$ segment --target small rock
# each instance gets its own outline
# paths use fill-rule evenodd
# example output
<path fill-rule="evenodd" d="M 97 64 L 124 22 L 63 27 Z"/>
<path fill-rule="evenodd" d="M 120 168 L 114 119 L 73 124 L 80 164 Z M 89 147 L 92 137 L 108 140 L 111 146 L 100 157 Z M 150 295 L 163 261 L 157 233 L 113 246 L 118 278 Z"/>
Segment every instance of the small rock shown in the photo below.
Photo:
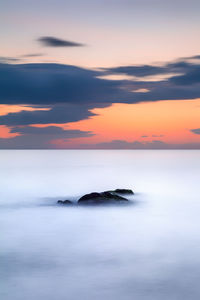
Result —
<path fill-rule="evenodd" d="M 63 205 L 73 205 L 73 202 L 69 200 L 58 200 L 57 203 Z"/>

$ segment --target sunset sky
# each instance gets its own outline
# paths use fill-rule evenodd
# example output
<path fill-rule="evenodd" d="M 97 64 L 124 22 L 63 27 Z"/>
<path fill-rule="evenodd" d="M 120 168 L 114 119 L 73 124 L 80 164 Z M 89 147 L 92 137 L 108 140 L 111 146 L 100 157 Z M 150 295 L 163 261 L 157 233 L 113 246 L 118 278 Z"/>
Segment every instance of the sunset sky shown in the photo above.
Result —
<path fill-rule="evenodd" d="M 64 149 L 173 149 L 200 149 L 200 41 L 199 37 L 200 23 L 200 0 L 170 0 L 75 0 L 71 1 L 65 0 L 2 0 L 0 6 L 0 34 L 1 38 L 0 57 L 0 149 L 43 149 L 47 148 Z"/>

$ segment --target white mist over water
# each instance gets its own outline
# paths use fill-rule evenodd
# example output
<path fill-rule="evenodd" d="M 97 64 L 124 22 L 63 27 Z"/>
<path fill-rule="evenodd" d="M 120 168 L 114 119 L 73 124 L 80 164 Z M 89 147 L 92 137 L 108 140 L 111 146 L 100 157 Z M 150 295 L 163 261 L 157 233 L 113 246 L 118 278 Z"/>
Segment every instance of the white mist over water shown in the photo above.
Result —
<path fill-rule="evenodd" d="M 199 275 L 200 271 L 200 151 L 126 150 L 83 150 L 29 150 L 17 151 L 1 150 L 0 155 L 0 299 L 5 300 L 77 300 L 81 299 L 88 300 L 128 300 L 137 299 L 159 300 L 200 299 Z M 87 192 L 102 191 L 116 188 L 131 188 L 137 193 L 133 198 L 136 204 L 124 207 L 60 207 L 55 204 L 58 199 L 75 199 Z"/>

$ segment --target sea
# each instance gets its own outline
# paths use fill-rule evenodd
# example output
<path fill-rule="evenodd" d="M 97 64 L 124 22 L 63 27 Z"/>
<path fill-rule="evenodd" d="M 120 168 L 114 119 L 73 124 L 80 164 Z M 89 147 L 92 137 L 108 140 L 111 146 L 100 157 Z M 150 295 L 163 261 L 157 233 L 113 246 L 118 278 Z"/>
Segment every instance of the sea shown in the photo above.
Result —
<path fill-rule="evenodd" d="M 175 300 L 200 300 L 200 150 L 0 150 L 0 300 Z M 75 201 L 85 193 L 109 190 L 117 188 L 131 188 L 135 194 L 129 197 L 130 205 L 85 207 L 57 205 L 57 200 L 69 199 Z"/>

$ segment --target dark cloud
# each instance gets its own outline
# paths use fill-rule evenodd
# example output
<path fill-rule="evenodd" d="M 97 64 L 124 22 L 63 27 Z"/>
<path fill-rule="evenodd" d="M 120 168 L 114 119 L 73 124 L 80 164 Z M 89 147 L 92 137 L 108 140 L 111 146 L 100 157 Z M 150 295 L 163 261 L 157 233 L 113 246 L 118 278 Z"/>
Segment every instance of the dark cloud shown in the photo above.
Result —
<path fill-rule="evenodd" d="M 141 66 L 122 66 L 114 68 L 106 69 L 109 74 L 117 73 L 118 74 L 124 74 L 134 76 L 143 77 L 147 76 L 160 74 L 167 73 L 167 71 L 165 67 L 154 66 L 148 65 L 143 65 Z"/>
<path fill-rule="evenodd" d="M 100 103 L 104 102 L 111 103 L 123 99 L 124 91 L 120 88 L 122 83 L 115 81 L 110 81 L 96 78 L 99 74 L 99 72 L 85 69 L 74 66 L 57 64 L 43 63 L 32 64 L 0 64 L 0 104 L 45 104 L 68 103 Z"/>
<path fill-rule="evenodd" d="M 139 77 L 143 77 L 166 74 L 174 74 L 174 76 L 177 76 L 177 74 L 183 73 L 183 74 L 187 72 L 192 71 L 197 67 L 198 69 L 198 64 L 196 65 L 193 63 L 187 61 L 187 60 L 188 59 L 180 61 L 180 60 L 173 62 L 167 63 L 159 66 L 151 65 L 141 65 L 121 66 L 117 67 L 104 70 L 109 74 L 122 74 Z M 196 58 L 198 57 L 197 55 Z"/>
<path fill-rule="evenodd" d="M 114 140 L 110 142 L 99 143 L 95 145 L 91 146 L 93 147 L 99 149 L 161 149 L 165 147 L 165 143 L 161 141 L 156 140 L 151 142 L 141 142 L 137 141 L 129 142 L 122 140 Z M 91 145 L 89 145 L 90 148 Z"/>
<path fill-rule="evenodd" d="M 33 135 L 49 135 L 54 136 L 55 134 L 57 138 L 59 136 L 61 135 L 65 138 L 75 138 L 80 137 L 91 136 L 92 134 L 88 132 L 84 132 L 79 130 L 64 130 L 63 128 L 55 126 L 41 127 L 37 127 L 27 126 L 25 127 L 12 127 L 10 131 L 12 133 L 26 134 Z"/>
<path fill-rule="evenodd" d="M 24 59 L 25 58 L 40 57 L 45 55 L 42 53 L 29 53 L 31 54 L 18 55 L 20 56 L 12 57 L 0 56 L 0 63 L 5 64 L 5 63 L 9 64 L 22 62 Z"/>
<path fill-rule="evenodd" d="M 66 141 L 69 139 L 84 137 L 89 137 L 93 135 L 91 132 L 76 130 L 65 130 L 59 127 L 55 126 L 49 126 L 44 128 L 40 128 L 36 127 L 27 126 L 25 127 L 14 127 L 11 129 L 11 133 L 19 133 L 20 135 L 15 137 L 7 138 L 0 138 L 0 149 L 41 149 L 56 148 L 56 140 L 62 139 L 62 141 Z"/>
<path fill-rule="evenodd" d="M 49 126 L 45 128 L 24 127 L 20 128 L 17 127 L 12 129 L 13 134 L 15 132 L 22 134 L 21 135 L 13 138 L 0 138 L 0 149 L 57 149 L 56 142 L 59 140 L 66 141 L 73 138 L 86 137 L 92 136 L 92 132 L 85 132 L 77 130 L 64 130 L 59 128 L 55 126 Z M 155 140 L 150 142 L 143 142 L 137 141 L 129 142 L 122 140 L 114 140 L 110 142 L 99 143 L 95 144 L 81 144 L 74 147 L 74 148 L 79 149 L 108 149 L 135 150 L 144 149 L 142 150 L 155 149 L 161 150 L 168 149 L 200 149 L 200 143 L 171 144 L 169 144 L 159 140 Z M 66 149 L 71 148 L 66 145 L 65 147 Z"/>
<path fill-rule="evenodd" d="M 183 85 L 187 85 L 189 86 L 195 84 L 200 84 L 200 66 L 199 62 L 193 63 L 186 60 L 184 61 L 178 61 L 166 64 L 162 66 L 151 66 L 147 65 L 139 66 L 123 66 L 115 68 L 107 69 L 107 72 L 112 73 L 112 72 L 117 73 L 139 77 L 141 77 L 152 76 L 152 75 L 156 76 L 164 74 L 169 75 L 167 74 L 172 74 L 171 78 L 165 81 L 167 82 L 178 86 Z M 191 59 L 196 59 L 200 58 L 199 54 L 190 58 Z M 162 81 L 160 84 L 157 81 L 156 86 L 162 85 Z M 180 90 L 179 88 L 179 92 L 181 92 Z"/>
<path fill-rule="evenodd" d="M 75 122 L 80 120 L 89 118 L 89 117 L 95 115 L 89 111 L 90 106 L 84 105 L 67 104 L 65 105 L 59 105 L 48 108 L 48 110 L 41 110 L 29 111 L 23 110 L 19 112 L 15 113 L 9 113 L 6 115 L 0 116 L 0 125 L 13 126 L 19 125 L 40 124 L 47 124 L 51 123 L 60 124 L 70 122 Z"/>
<path fill-rule="evenodd" d="M 164 137 L 164 135 L 160 134 L 162 135 L 154 135 L 156 134 L 150 136 L 146 135 L 142 135 L 141 137 L 143 138 L 154 137 L 155 138 L 156 136 L 156 138 L 160 137 Z"/>
<path fill-rule="evenodd" d="M 42 104 L 75 103 L 93 103 L 93 108 L 97 105 L 108 105 L 112 103 L 137 103 L 141 101 L 173 100 L 184 99 L 192 99 L 200 97 L 200 83 L 199 79 L 200 71 L 200 65 L 181 61 L 173 63 L 169 63 L 162 67 L 144 66 L 130 67 L 132 66 L 123 67 L 123 72 L 141 77 L 140 81 L 135 80 L 106 80 L 100 77 L 108 71 L 103 71 L 91 70 L 69 65 L 41 63 L 33 64 L 0 64 L 0 103 L 13 104 L 28 104 L 37 105 Z M 142 81 L 142 79 L 149 75 L 158 75 L 165 72 L 175 74 L 171 78 L 160 81 Z M 140 91 L 146 89 L 150 91 L 144 93 Z M 121 70 L 119 66 L 118 71 Z M 114 69 L 110 69 L 110 72 Z"/>
<path fill-rule="evenodd" d="M 196 129 L 192 129 L 190 130 L 192 133 L 200 135 L 200 128 Z"/>
<path fill-rule="evenodd" d="M 44 36 L 37 39 L 42 45 L 52 47 L 81 47 L 86 45 L 79 43 L 71 41 L 61 39 L 56 37 L 48 36 Z"/>
<path fill-rule="evenodd" d="M 14 64 L 0 63 L 0 104 L 20 104 L 40 107 L 49 107 L 49 111 L 36 110 L 38 111 L 23 111 L 16 113 L 10 113 L 4 116 L 0 116 L 0 125 L 12 126 L 19 125 L 61 123 L 73 122 L 87 118 L 93 115 L 90 111 L 93 108 L 109 106 L 113 103 L 135 103 L 147 101 L 194 99 L 200 97 L 200 65 L 197 63 L 190 63 L 187 61 L 176 61 L 160 66 L 130 66 L 114 68 L 107 70 L 91 70 L 69 65 L 47 63 L 25 64 Z M 125 74 L 137 76 L 141 80 L 106 80 L 101 78 L 101 76 L 113 72 L 122 72 Z M 173 77 L 160 81 L 142 81 L 147 75 L 158 75 L 162 73 L 173 73 Z M 144 93 L 139 91 L 147 89 L 150 91 Z"/>
<path fill-rule="evenodd" d="M 200 59 L 200 55 L 196 55 L 191 57 L 189 58 L 191 59 Z"/>
<path fill-rule="evenodd" d="M 169 144 L 159 140 L 155 140 L 150 142 L 143 142 L 137 141 L 129 142 L 122 140 L 112 140 L 114 141 L 95 144 L 83 144 L 78 148 L 85 149 L 121 149 L 125 150 L 134 149 L 134 150 L 141 149 L 168 149 L 200 149 L 200 143 L 195 143 L 175 144 Z"/>
<path fill-rule="evenodd" d="M 12 63 L 20 61 L 22 59 L 15 57 L 8 57 L 0 56 L 0 63 Z"/>
<path fill-rule="evenodd" d="M 46 55 L 43 53 L 29 53 L 31 54 L 25 54 L 20 56 L 26 58 L 33 57 L 40 57 Z"/>
<path fill-rule="evenodd" d="M 189 70 L 184 74 L 179 76 L 175 76 L 170 79 L 171 82 L 177 85 L 190 85 L 199 84 L 200 82 L 200 65 L 197 65 L 195 66 Z"/>
<path fill-rule="evenodd" d="M 200 59 L 200 55 L 195 55 L 193 56 L 185 57 L 182 59 L 189 60 L 199 60 Z"/>

